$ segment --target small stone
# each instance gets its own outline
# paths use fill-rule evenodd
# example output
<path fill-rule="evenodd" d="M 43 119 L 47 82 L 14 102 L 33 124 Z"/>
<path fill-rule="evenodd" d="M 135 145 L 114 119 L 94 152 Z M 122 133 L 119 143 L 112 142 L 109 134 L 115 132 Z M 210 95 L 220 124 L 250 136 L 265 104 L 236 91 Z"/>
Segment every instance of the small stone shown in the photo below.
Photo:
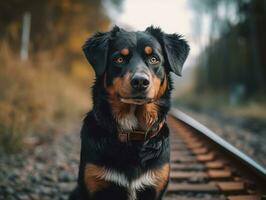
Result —
<path fill-rule="evenodd" d="M 5 190 L 7 194 L 11 194 L 15 193 L 15 190 L 13 188 L 9 187 L 8 186 Z"/>
<path fill-rule="evenodd" d="M 45 186 L 40 186 L 39 194 L 44 195 L 51 195 L 55 193 L 56 191 L 52 188 Z"/>
<path fill-rule="evenodd" d="M 53 175 L 47 175 L 43 176 L 44 179 L 48 181 L 55 182 L 57 182 L 57 176 Z"/>
<path fill-rule="evenodd" d="M 59 187 L 60 192 L 65 193 L 69 193 L 75 188 L 76 184 L 77 183 L 61 183 L 60 182 Z"/>
<path fill-rule="evenodd" d="M 37 183 L 41 182 L 41 177 L 38 175 L 34 175 L 36 176 L 31 175 L 29 178 L 32 183 Z"/>
<path fill-rule="evenodd" d="M 39 200 L 40 198 L 38 194 L 32 194 L 34 193 L 30 194 L 31 200 Z"/>
<path fill-rule="evenodd" d="M 18 193 L 20 194 L 17 194 L 18 199 L 21 200 L 31 200 L 29 196 L 23 193 Z"/>
<path fill-rule="evenodd" d="M 6 197 L 5 200 L 18 200 L 13 196 L 10 195 Z"/>
<path fill-rule="evenodd" d="M 76 176 L 73 174 L 69 172 L 65 171 L 61 171 L 59 174 L 59 182 L 72 182 L 76 181 Z"/>
<path fill-rule="evenodd" d="M 69 196 L 67 195 L 61 195 L 59 200 L 67 200 Z"/>

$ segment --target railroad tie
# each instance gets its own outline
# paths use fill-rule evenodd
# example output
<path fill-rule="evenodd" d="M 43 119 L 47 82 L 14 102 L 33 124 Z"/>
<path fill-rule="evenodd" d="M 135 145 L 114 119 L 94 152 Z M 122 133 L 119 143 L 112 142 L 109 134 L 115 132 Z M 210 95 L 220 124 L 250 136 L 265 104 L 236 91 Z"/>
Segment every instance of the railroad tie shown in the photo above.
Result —
<path fill-rule="evenodd" d="M 170 143 L 171 141 L 171 166 L 170 181 L 166 195 L 164 199 L 169 200 L 179 199 L 190 200 L 202 199 L 206 200 L 210 199 L 221 200 L 252 200 L 263 199 L 266 191 L 262 191 L 260 187 L 257 187 L 253 180 L 248 178 L 239 171 L 223 153 L 213 147 L 209 142 L 198 136 L 197 132 L 193 128 L 171 116 L 168 116 L 168 123 L 171 134 Z"/>

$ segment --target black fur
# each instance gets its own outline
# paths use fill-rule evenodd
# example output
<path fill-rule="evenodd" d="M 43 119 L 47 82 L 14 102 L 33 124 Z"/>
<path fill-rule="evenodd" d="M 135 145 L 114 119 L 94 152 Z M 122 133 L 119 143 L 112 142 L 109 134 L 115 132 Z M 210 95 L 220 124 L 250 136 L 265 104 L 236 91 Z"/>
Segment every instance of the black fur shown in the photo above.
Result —
<path fill-rule="evenodd" d="M 181 35 L 177 34 L 166 34 L 162 32 L 160 28 L 155 28 L 153 26 L 146 28 L 146 31 L 153 35 L 155 37 L 156 37 L 163 47 L 164 49 L 167 60 L 166 62 L 166 66 L 169 66 L 171 71 L 180 76 L 181 76 L 181 73 L 183 65 L 188 55 L 190 49 L 188 44 L 187 44 L 186 40 L 183 39 Z"/>
<path fill-rule="evenodd" d="M 151 138 L 147 141 L 132 141 L 128 143 L 122 143 L 117 139 L 118 123 L 113 116 L 108 94 L 104 85 L 105 73 L 107 77 L 107 85 L 110 85 L 115 77 L 123 76 L 130 65 L 120 66 L 116 66 L 112 63 L 116 50 L 125 44 L 130 47 L 131 52 L 138 51 L 138 46 L 148 42 L 153 43 L 154 49 L 161 61 L 156 67 L 147 65 L 144 58 L 131 56 L 127 62 L 130 64 L 132 73 L 141 66 L 146 65 L 147 69 L 152 70 L 160 80 L 167 76 L 168 87 L 162 96 L 155 103 L 159 106 L 158 115 L 158 121 L 160 122 L 165 118 L 170 107 L 170 93 L 172 88 L 172 84 L 169 73 L 171 71 L 180 75 L 182 66 L 188 54 L 189 48 L 185 41 L 175 34 L 170 35 L 164 33 L 158 28 L 149 27 L 143 32 L 127 32 L 122 29 L 115 27 L 112 31 L 104 33 L 97 33 L 84 44 L 83 50 L 88 60 L 94 69 L 96 74 L 96 80 L 93 89 L 93 110 L 89 112 L 85 118 L 81 132 L 81 151 L 78 186 L 73 192 L 70 197 L 71 200 L 96 200 L 117 199 L 126 200 L 128 197 L 128 192 L 126 188 L 113 184 L 109 187 L 92 195 L 90 195 L 84 181 L 84 169 L 87 163 L 91 163 L 100 166 L 113 169 L 125 175 L 129 181 L 138 177 L 146 171 L 158 168 L 164 164 L 169 162 L 170 157 L 169 138 L 169 130 L 165 123 L 156 137 Z M 156 194 L 155 189 L 151 186 L 137 192 L 137 199 L 153 200 L 157 200 L 161 199 L 166 189 L 166 185 L 160 194 Z"/>

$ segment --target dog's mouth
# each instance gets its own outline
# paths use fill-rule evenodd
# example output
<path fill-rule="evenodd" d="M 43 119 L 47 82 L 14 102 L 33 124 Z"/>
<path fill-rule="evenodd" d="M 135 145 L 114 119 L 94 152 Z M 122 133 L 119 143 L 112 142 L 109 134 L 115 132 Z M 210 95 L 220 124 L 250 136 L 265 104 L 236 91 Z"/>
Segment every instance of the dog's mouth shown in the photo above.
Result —
<path fill-rule="evenodd" d="M 147 104 L 153 102 L 153 99 L 144 97 L 120 97 L 120 101 L 127 104 L 131 104 L 140 105 Z"/>

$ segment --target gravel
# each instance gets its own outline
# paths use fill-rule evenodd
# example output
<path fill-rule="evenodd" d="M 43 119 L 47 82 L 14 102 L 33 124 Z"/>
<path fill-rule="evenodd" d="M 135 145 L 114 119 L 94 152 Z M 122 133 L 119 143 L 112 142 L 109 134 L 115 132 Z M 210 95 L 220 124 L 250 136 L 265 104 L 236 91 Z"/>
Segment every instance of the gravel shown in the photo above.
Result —
<path fill-rule="evenodd" d="M 61 200 L 68 199 L 69 193 L 73 190 L 76 185 L 78 171 L 80 144 L 79 130 L 76 130 L 70 133 L 64 133 L 60 135 L 56 135 L 52 143 L 39 145 L 33 149 L 20 152 L 16 154 L 8 154 L 0 153 L 0 200 Z"/>
<path fill-rule="evenodd" d="M 75 188 L 78 172 L 79 156 L 80 146 L 80 139 L 79 132 L 77 129 L 68 133 L 64 133 L 55 136 L 52 143 L 39 145 L 34 148 L 20 152 L 16 154 L 6 154 L 0 153 L 0 200 L 67 200 L 69 193 Z M 214 116 L 207 113 L 202 113 L 183 108 L 181 110 L 188 114 L 217 133 L 222 137 L 266 167 L 266 137 L 265 130 L 251 131 L 254 129 L 249 129 L 244 126 L 242 126 L 238 119 L 229 119 L 218 115 Z M 204 197 L 203 199 L 208 199 Z"/>

